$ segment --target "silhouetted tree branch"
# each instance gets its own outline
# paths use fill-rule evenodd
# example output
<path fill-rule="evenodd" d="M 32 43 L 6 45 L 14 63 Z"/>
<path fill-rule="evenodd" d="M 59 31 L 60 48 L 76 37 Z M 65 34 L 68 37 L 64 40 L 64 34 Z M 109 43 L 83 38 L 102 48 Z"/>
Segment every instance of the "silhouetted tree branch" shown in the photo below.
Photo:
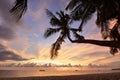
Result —
<path fill-rule="evenodd" d="M 120 42 L 116 41 L 110 41 L 96 40 L 89 39 L 81 40 L 73 40 L 69 37 L 67 38 L 73 43 L 87 43 L 101 46 L 107 47 L 111 47 L 120 48 Z"/>

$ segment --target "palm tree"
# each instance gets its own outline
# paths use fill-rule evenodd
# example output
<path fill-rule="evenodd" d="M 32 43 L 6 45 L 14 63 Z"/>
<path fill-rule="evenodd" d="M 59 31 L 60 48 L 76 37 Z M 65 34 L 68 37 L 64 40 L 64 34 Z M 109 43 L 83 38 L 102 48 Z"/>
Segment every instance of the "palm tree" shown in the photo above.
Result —
<path fill-rule="evenodd" d="M 102 46 L 111 47 L 111 51 L 109 51 L 113 54 L 114 54 L 119 51 L 117 50 L 120 49 L 120 34 L 119 30 L 120 22 L 120 1 L 118 0 L 71 0 L 69 4 L 67 5 L 66 10 L 70 10 L 71 12 L 71 16 L 73 20 L 80 20 L 80 25 L 78 29 L 80 30 L 78 31 L 82 31 L 83 25 L 84 24 L 91 19 L 92 15 L 95 13 L 97 13 L 97 18 L 96 22 L 97 26 L 101 28 L 101 32 L 104 39 L 110 38 L 109 39 L 111 40 L 109 41 L 90 40 L 81 40 L 83 41 L 78 40 L 74 40 L 74 42 L 72 39 L 72 42 L 77 43 L 87 43 L 94 44 Z M 117 21 L 113 27 L 114 28 L 110 29 L 110 25 L 109 25 L 112 20 L 115 20 L 113 19 L 117 20 Z"/>
<path fill-rule="evenodd" d="M 70 35 L 70 31 L 72 31 L 77 39 L 84 39 L 84 37 L 79 35 L 80 34 L 76 33 L 76 30 L 78 29 L 71 28 L 70 29 L 69 24 L 71 24 L 71 20 L 68 14 L 66 14 L 62 11 L 58 12 L 55 13 L 59 16 L 57 18 L 52 12 L 47 9 L 46 8 L 46 12 L 48 16 L 49 18 L 50 16 L 50 24 L 54 27 L 52 28 L 48 28 L 45 33 L 44 36 L 46 38 L 57 32 L 60 32 L 60 34 L 55 43 L 53 43 L 51 50 L 51 58 L 53 58 L 57 56 L 58 54 L 58 50 L 60 49 L 62 42 L 65 42 L 63 41 L 67 38 L 71 40 Z"/>
<path fill-rule="evenodd" d="M 69 33 L 71 29 L 72 33 L 73 32 L 76 38 L 76 40 L 72 40 L 69 35 L 68 38 L 71 42 L 76 43 L 87 43 L 94 44 L 102 46 L 111 47 L 111 53 L 113 54 L 117 52 L 120 47 L 120 34 L 118 30 L 120 22 L 120 1 L 118 0 L 71 0 L 67 7 L 66 6 L 66 10 L 71 10 L 71 12 L 70 16 L 71 16 L 73 20 L 79 20 L 81 21 L 80 25 L 78 29 L 72 29 L 72 28 L 68 30 Z M 91 19 L 91 18 L 94 13 L 97 13 L 97 17 L 96 24 L 101 28 L 101 32 L 103 36 L 104 39 L 109 38 L 110 38 L 110 41 L 91 40 L 85 40 L 84 41 L 83 36 L 82 36 L 77 33 L 78 32 L 82 31 L 83 25 L 84 24 Z M 27 9 L 27 4 L 28 0 L 15 0 L 15 4 L 11 10 L 10 11 L 17 19 L 18 22 L 20 19 L 26 11 Z M 111 20 L 113 20 L 114 19 L 118 20 L 117 21 L 113 28 L 111 29 L 109 29 L 109 24 Z M 56 45 L 59 41 L 60 43 L 59 39 L 56 41 Z M 61 24 L 57 25 L 58 24 L 54 25 L 57 26 L 61 25 Z M 55 23 L 50 23 L 54 26 L 53 24 Z M 59 36 L 62 39 L 63 34 L 61 37 Z M 62 24 L 66 24 L 67 23 L 62 23 Z M 50 21 L 52 22 L 55 20 Z M 52 28 L 49 29 L 53 30 Z M 55 17 L 54 14 L 53 16 Z M 67 31 L 65 32 L 67 33 Z M 51 18 L 52 20 L 52 17 Z"/>
<path fill-rule="evenodd" d="M 69 15 L 63 13 L 65 12 L 61 11 L 56 13 L 60 18 L 57 18 L 51 11 L 47 10 L 46 11 L 48 16 L 52 18 L 51 19 L 50 24 L 53 26 L 57 26 L 57 28 L 48 28 L 46 31 L 44 36 L 47 38 L 48 37 L 52 34 L 60 31 L 60 35 L 56 41 L 52 46 L 51 53 L 51 58 L 53 58 L 58 55 L 56 54 L 59 52 L 57 52 L 60 48 L 60 46 L 66 37 L 67 37 L 71 40 L 70 36 L 69 32 L 70 34 L 69 30 L 71 30 L 74 34 L 77 39 L 83 39 L 83 36 L 80 36 L 77 32 L 76 34 L 77 29 L 72 28 L 70 29 L 68 28 L 68 24 L 69 24 L 71 23 Z M 12 13 L 17 19 L 18 22 L 26 11 L 27 9 L 27 2 L 29 1 L 25 0 L 16 0 L 15 3 L 15 4 L 11 10 L 10 9 L 10 13 Z"/>
<path fill-rule="evenodd" d="M 18 22 L 20 19 L 26 11 L 27 9 L 27 2 L 29 1 L 25 0 L 15 0 L 15 4 L 12 8 L 11 10 L 10 8 L 10 13 L 12 13 L 16 18 Z"/>

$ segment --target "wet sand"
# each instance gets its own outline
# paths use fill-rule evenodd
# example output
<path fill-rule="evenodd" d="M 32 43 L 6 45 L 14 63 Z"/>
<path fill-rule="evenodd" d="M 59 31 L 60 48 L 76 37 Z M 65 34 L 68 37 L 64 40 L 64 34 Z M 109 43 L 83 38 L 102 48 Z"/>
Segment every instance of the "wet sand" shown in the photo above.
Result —
<path fill-rule="evenodd" d="M 90 74 L 82 75 L 78 75 L 64 76 L 49 76 L 47 77 L 48 76 L 44 77 L 23 77 L 19 78 L 21 77 L 15 78 L 0 78 L 0 80 L 120 80 L 120 72 L 115 72 L 117 73 L 108 73 L 94 74 Z"/>

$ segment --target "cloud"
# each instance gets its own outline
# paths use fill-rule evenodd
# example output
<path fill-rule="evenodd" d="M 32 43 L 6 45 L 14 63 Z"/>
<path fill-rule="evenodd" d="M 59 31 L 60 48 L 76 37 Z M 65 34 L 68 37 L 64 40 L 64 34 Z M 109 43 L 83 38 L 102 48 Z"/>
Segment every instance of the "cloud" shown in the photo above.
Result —
<path fill-rule="evenodd" d="M 15 36 L 15 35 L 14 31 L 10 28 L 4 26 L 0 26 L 0 37 L 1 39 L 10 40 L 14 38 Z"/>
<path fill-rule="evenodd" d="M 100 59 L 95 60 L 94 63 L 96 64 L 100 63 L 98 64 L 110 64 L 114 62 L 114 63 L 118 61 L 119 61 L 120 57 L 120 54 L 116 54 L 115 56 L 111 55 L 104 57 Z"/>
<path fill-rule="evenodd" d="M 22 19 L 18 22 L 16 22 L 16 18 L 11 14 L 10 14 L 9 10 L 10 10 L 13 4 L 14 0 L 0 0 L 0 40 L 3 45 L 7 46 L 7 50 L 6 49 L 5 47 L 5 51 L 9 51 L 11 52 L 9 53 L 14 52 L 12 53 L 17 54 L 21 53 L 20 56 L 24 56 L 22 53 L 26 52 L 30 45 L 28 38 L 29 37 L 24 37 L 25 34 L 29 34 L 28 33 L 24 31 L 28 31 L 30 29 L 26 24 L 24 20 Z M 2 43 L 4 42 L 8 43 L 6 44 Z M 3 52 L 3 49 L 2 50 Z"/>
<path fill-rule="evenodd" d="M 90 58 L 96 58 L 97 57 L 98 58 L 102 58 L 108 55 L 109 54 L 105 54 L 108 52 L 101 51 L 97 51 L 95 52 L 84 54 L 78 55 L 71 58 L 72 59 L 87 60 L 90 60 Z M 97 60 L 98 60 L 99 59 L 97 59 Z"/>
<path fill-rule="evenodd" d="M 9 42 L 8 45 L 9 47 L 18 51 L 23 52 L 21 51 L 26 52 L 27 49 L 31 47 L 31 43 L 27 37 L 23 35 L 19 35 L 17 38 Z"/>
<path fill-rule="evenodd" d="M 51 1 L 47 1 L 47 2 L 46 1 L 39 1 L 39 2 L 37 2 L 37 3 L 35 2 L 36 4 L 38 4 L 37 6 L 33 4 L 30 5 L 30 7 L 33 7 L 34 9 L 29 9 L 29 15 L 32 17 L 32 19 L 39 22 L 40 19 L 43 19 L 43 18 L 46 14 L 45 14 L 45 10 L 47 8 L 51 5 L 47 3 L 51 3 Z M 35 8 L 34 6 L 36 6 Z M 39 4 L 38 4 L 39 3 Z"/>
<path fill-rule="evenodd" d="M 0 54 L 0 61 L 12 60 L 19 61 L 28 60 L 24 58 L 23 58 L 20 56 L 11 51 L 1 51 Z"/>
<path fill-rule="evenodd" d="M 14 20 L 14 17 L 13 20 L 9 13 L 10 3 L 10 1 L 6 0 L 1 0 L 0 3 L 0 39 L 5 39 L 6 40 L 13 39 L 14 35 L 15 35 L 12 29 L 13 26 L 11 25 Z M 8 26 L 9 24 L 9 28 Z"/>
<path fill-rule="evenodd" d="M 1 44 L 0 45 L 0 61 L 12 60 L 16 61 L 20 61 L 29 60 L 27 59 L 23 58 L 20 56 L 11 51 L 7 50 L 6 47 Z"/>
<path fill-rule="evenodd" d="M 14 1 L 8 0 L 0 0 L 0 39 L 8 40 L 12 40 L 12 39 L 16 38 L 17 34 L 17 30 L 22 27 L 23 28 L 25 23 L 24 22 L 22 19 L 18 22 L 16 22 L 16 18 L 11 14 L 10 14 L 9 10 L 11 9 L 13 2 Z"/>
<path fill-rule="evenodd" d="M 13 27 L 15 26 L 10 26 L 16 23 L 16 19 L 11 15 L 9 11 L 12 5 L 11 6 L 11 1 L 7 0 L 1 0 L 0 3 L 0 16 L 1 18 L 0 19 L 2 23 L 0 25 L 10 25 L 8 26 L 12 28 Z"/>
<path fill-rule="evenodd" d="M 120 68 L 120 61 L 115 61 L 110 63 L 107 65 L 115 66 L 119 66 Z"/>
<path fill-rule="evenodd" d="M 19 63 L 15 65 L 18 66 L 29 67 L 34 67 L 38 65 L 35 63 L 31 63 L 27 62 L 29 63 L 21 64 Z"/>
<path fill-rule="evenodd" d="M 0 51 L 5 50 L 6 47 L 1 44 L 0 45 Z"/>

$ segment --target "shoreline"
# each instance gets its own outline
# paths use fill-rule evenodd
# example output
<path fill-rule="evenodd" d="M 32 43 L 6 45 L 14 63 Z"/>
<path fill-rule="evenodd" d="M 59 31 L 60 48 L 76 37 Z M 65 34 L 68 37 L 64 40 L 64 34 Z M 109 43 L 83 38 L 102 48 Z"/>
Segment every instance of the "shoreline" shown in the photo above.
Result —
<path fill-rule="evenodd" d="M 23 77 L 9 78 L 0 78 L 0 80 L 120 80 L 120 72 L 115 72 L 113 73 L 107 73 L 93 74 L 89 74 L 77 75 L 63 76 L 42 76 L 44 77 L 40 76 L 35 76 L 31 77 L 33 76 L 27 77 Z"/>

